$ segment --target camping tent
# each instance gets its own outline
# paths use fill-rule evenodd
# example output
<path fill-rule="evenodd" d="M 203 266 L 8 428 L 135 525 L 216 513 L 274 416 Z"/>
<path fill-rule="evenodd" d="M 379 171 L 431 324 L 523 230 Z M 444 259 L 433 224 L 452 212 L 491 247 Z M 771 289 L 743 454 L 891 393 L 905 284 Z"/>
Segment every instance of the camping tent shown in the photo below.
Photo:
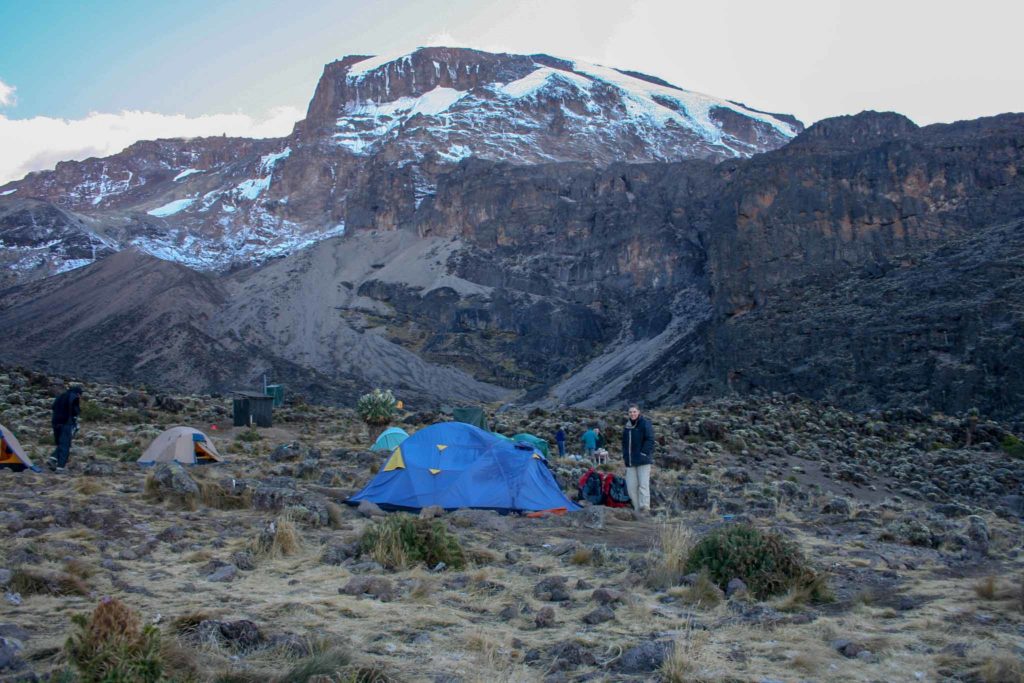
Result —
<path fill-rule="evenodd" d="M 392 451 L 410 436 L 401 428 L 392 427 L 385 430 L 377 439 L 370 449 L 372 451 Z"/>
<path fill-rule="evenodd" d="M 472 425 L 488 432 L 486 417 L 482 409 L 473 407 L 463 407 L 454 409 L 452 413 L 454 420 L 460 422 Z"/>
<path fill-rule="evenodd" d="M 4 467 L 9 468 L 15 471 L 22 471 L 27 468 L 36 471 L 38 470 L 26 453 L 12 432 L 2 425 L 0 425 L 0 467 Z"/>
<path fill-rule="evenodd" d="M 221 462 L 221 457 L 212 443 L 202 432 L 188 427 L 174 427 L 165 431 L 156 437 L 137 462 L 142 465 L 153 465 L 158 463 L 176 461 L 182 464 L 207 464 Z"/>
<path fill-rule="evenodd" d="M 365 488 L 347 501 L 353 506 L 366 499 L 386 509 L 416 510 L 435 505 L 449 510 L 461 508 L 479 508 L 505 511 L 579 510 L 578 506 L 564 496 L 540 453 L 525 443 L 510 443 L 474 426 L 456 422 L 434 424 L 417 432 L 395 449 L 386 464 Z"/>
<path fill-rule="evenodd" d="M 520 433 L 513 436 L 512 440 L 516 442 L 524 442 L 529 444 L 540 452 L 545 458 L 549 457 L 549 447 L 547 441 L 532 434 L 526 433 Z"/>

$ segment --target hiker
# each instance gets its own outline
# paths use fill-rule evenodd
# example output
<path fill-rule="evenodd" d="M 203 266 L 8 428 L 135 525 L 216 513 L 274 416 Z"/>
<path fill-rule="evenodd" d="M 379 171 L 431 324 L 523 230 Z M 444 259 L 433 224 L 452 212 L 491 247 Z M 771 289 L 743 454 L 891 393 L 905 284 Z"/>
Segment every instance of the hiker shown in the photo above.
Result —
<path fill-rule="evenodd" d="M 642 416 L 639 407 L 634 404 L 629 407 L 627 420 L 624 426 L 622 441 L 623 458 L 626 468 L 626 477 L 627 488 L 635 510 L 642 512 L 650 510 L 650 473 L 655 445 L 653 426 L 647 418 Z"/>
<path fill-rule="evenodd" d="M 80 413 L 80 398 L 83 392 L 82 387 L 77 385 L 70 388 L 55 399 L 52 405 L 52 426 L 56 448 L 47 463 L 51 470 L 63 470 L 66 466 L 70 453 L 72 438 L 78 427 L 78 417 Z"/>
<path fill-rule="evenodd" d="M 564 459 L 565 454 L 566 433 L 563 426 L 560 426 L 556 433 L 555 438 L 558 449 L 559 457 Z"/>
<path fill-rule="evenodd" d="M 592 461 L 597 445 L 598 436 L 593 426 L 585 431 L 582 437 L 582 441 L 584 453 L 584 458 Z"/>

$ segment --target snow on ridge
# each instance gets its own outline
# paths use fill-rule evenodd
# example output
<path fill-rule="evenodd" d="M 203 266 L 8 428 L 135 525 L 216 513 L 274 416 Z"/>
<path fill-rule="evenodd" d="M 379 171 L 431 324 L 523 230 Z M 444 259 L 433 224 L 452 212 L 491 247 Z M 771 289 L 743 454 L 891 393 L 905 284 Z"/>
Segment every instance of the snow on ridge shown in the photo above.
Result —
<path fill-rule="evenodd" d="M 350 66 L 347 73 L 347 78 L 355 80 L 359 80 L 372 71 L 390 63 L 398 61 L 404 58 L 411 58 L 412 53 L 420 49 L 418 48 L 412 51 L 406 50 L 398 52 L 371 57 L 356 63 Z"/>
<path fill-rule="evenodd" d="M 14 193 L 17 192 L 17 188 L 9 190 L 0 193 L 0 196 L 6 196 Z"/>
<path fill-rule="evenodd" d="M 158 217 L 167 217 L 178 213 L 187 208 L 197 200 L 194 198 L 184 198 L 182 199 L 174 200 L 162 206 L 147 211 L 147 214 Z"/>
<path fill-rule="evenodd" d="M 572 65 L 575 71 L 606 82 L 616 87 L 628 97 L 627 108 L 631 114 L 648 117 L 661 125 L 671 121 L 690 128 L 709 141 L 725 146 L 721 139 L 721 130 L 709 116 L 713 108 L 728 109 L 746 117 L 757 120 L 774 128 L 778 133 L 787 138 L 795 137 L 797 132 L 791 125 L 767 114 L 751 110 L 727 100 L 673 87 L 659 85 L 621 72 L 611 68 L 576 60 Z M 682 112 L 671 106 L 666 106 L 666 102 L 679 104 Z"/>
<path fill-rule="evenodd" d="M 417 114 L 436 115 L 446 110 L 469 93 L 451 88 L 438 86 L 418 97 L 404 97 L 388 102 L 380 102 L 366 101 L 355 103 L 346 108 L 346 116 L 361 116 L 374 118 L 402 116 L 411 117 Z"/>
<path fill-rule="evenodd" d="M 176 182 L 184 178 L 196 173 L 201 173 L 205 171 L 198 169 L 190 169 L 183 170 L 183 171 L 173 178 L 173 181 Z"/>
<path fill-rule="evenodd" d="M 382 138 L 411 118 L 419 114 L 427 116 L 437 116 L 447 111 L 458 102 L 467 96 L 468 92 L 446 87 L 438 86 L 418 97 L 404 97 L 388 102 L 365 101 L 358 103 L 350 103 L 343 116 L 337 119 L 336 125 L 340 130 L 334 134 L 335 143 L 348 149 L 355 154 L 364 154 L 373 143 Z"/>
<path fill-rule="evenodd" d="M 544 87 L 552 80 L 562 80 L 583 90 L 589 90 L 594 81 L 585 76 L 575 73 L 543 66 L 524 77 L 497 87 L 496 91 L 513 98 L 519 98 L 531 96 Z"/>

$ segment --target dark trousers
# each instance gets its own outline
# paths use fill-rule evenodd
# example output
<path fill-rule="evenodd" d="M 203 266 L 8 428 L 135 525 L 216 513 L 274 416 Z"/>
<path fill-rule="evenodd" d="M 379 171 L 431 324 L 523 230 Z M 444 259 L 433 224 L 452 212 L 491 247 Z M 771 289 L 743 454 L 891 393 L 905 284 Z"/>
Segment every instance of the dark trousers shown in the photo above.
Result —
<path fill-rule="evenodd" d="M 53 424 L 54 438 L 56 447 L 51 457 L 52 460 L 56 460 L 57 467 L 65 467 L 69 457 L 70 453 L 73 431 L 73 425 L 71 422 L 62 424 Z"/>
<path fill-rule="evenodd" d="M 556 441 L 559 454 L 559 457 L 565 457 L 565 441 Z"/>

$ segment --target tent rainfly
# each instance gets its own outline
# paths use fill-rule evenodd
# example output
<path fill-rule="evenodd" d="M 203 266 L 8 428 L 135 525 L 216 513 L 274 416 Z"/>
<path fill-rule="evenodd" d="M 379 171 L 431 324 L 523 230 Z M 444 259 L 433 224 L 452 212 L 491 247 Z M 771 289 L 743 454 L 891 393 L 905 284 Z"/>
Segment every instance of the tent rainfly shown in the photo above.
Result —
<path fill-rule="evenodd" d="M 515 442 L 524 442 L 529 444 L 533 447 L 540 451 L 545 458 L 549 458 L 549 447 L 547 441 L 532 434 L 526 433 L 520 433 L 513 436 L 512 439 Z"/>
<path fill-rule="evenodd" d="M 453 410 L 452 414 L 455 421 L 472 425 L 488 432 L 487 420 L 483 410 L 476 407 L 461 407 Z"/>
<path fill-rule="evenodd" d="M 39 471 L 38 467 L 34 465 L 17 439 L 11 431 L 2 425 L 0 425 L 0 467 L 4 467 L 17 471 L 22 471 L 26 469 L 30 469 L 34 471 Z"/>
<path fill-rule="evenodd" d="M 187 427 L 174 427 L 165 431 L 156 437 L 137 462 L 142 465 L 154 465 L 159 463 L 175 461 L 181 464 L 193 465 L 217 463 L 223 461 L 212 442 L 200 431 Z"/>
<path fill-rule="evenodd" d="M 385 430 L 377 439 L 370 449 L 372 451 L 392 451 L 410 436 L 402 428 L 392 427 Z"/>

